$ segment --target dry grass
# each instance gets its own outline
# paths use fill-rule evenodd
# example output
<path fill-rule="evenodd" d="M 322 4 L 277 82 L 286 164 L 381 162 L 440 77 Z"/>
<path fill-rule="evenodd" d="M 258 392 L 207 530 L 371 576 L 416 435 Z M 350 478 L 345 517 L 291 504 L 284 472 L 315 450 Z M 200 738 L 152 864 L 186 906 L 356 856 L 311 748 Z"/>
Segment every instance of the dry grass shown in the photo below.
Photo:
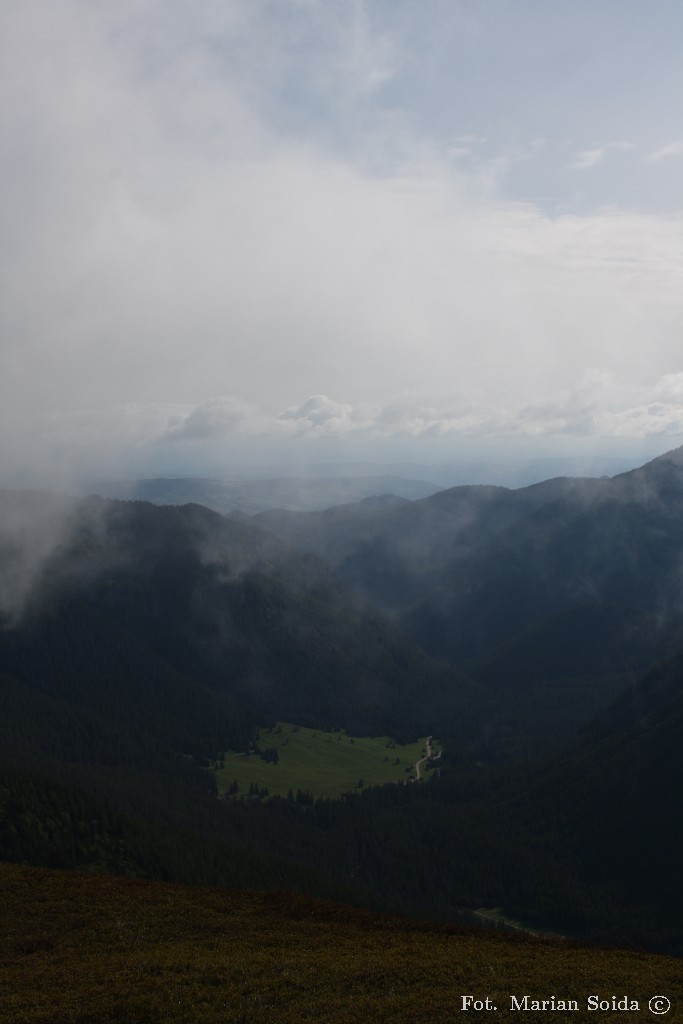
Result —
<path fill-rule="evenodd" d="M 0 951 L 0 1022 L 10 1024 L 156 1024 L 161 1021 L 182 1024 L 324 1022 L 370 1024 L 406 1024 L 479 1018 L 510 1019 L 509 994 L 578 999 L 579 1012 L 526 1012 L 524 1021 L 653 1021 L 646 1004 L 652 995 L 667 995 L 673 1010 L 659 1020 L 677 1021 L 683 1004 L 683 971 L 679 960 L 643 953 L 582 948 L 565 943 L 422 924 L 288 895 L 249 894 L 219 889 L 201 889 L 4 865 L 0 865 L 2 936 Z M 589 994 L 627 996 L 640 1001 L 639 1012 L 588 1012 L 584 1005 Z M 499 1009 L 490 1015 L 461 1012 L 461 995 L 489 996 Z"/>

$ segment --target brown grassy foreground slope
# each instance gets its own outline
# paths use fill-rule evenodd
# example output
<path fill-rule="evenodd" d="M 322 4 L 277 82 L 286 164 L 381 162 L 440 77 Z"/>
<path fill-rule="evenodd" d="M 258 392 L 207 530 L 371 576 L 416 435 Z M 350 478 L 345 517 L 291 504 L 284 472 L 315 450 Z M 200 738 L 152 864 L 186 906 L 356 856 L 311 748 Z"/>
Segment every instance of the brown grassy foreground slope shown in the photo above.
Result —
<path fill-rule="evenodd" d="M 510 1010 L 510 995 L 579 1000 L 578 1011 L 530 1011 L 520 1014 L 524 1021 L 680 1020 L 683 1004 L 683 965 L 676 959 L 643 953 L 582 948 L 570 944 L 424 924 L 291 896 L 184 887 L 1 864 L 0 869 L 0 1021 L 4 1024 L 153 1024 L 157 1022 L 277 1024 L 291 1022 L 342 1022 L 407 1024 L 480 1018 L 510 1020 L 521 1016 Z M 586 999 L 591 993 L 608 1000 L 625 996 L 639 1001 L 639 1011 L 587 1011 Z M 462 1012 L 462 995 L 489 996 L 499 1012 Z M 667 995 L 673 1005 L 667 1016 L 653 1017 L 646 1006 L 654 995 Z"/>

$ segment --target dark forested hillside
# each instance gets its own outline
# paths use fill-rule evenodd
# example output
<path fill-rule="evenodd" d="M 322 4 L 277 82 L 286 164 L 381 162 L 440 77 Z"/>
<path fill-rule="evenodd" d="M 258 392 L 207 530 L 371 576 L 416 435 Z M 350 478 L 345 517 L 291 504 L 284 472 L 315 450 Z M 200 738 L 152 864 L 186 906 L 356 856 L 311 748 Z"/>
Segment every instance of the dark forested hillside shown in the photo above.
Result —
<path fill-rule="evenodd" d="M 178 722 L 180 707 L 192 690 L 192 701 L 206 712 L 188 709 L 189 716 L 201 714 L 212 723 L 209 743 L 223 734 L 223 743 L 249 726 L 278 717 L 315 724 L 331 723 L 360 732 L 416 734 L 430 730 L 434 715 L 455 724 L 467 702 L 467 683 L 456 673 L 429 661 L 411 641 L 380 615 L 358 605 L 323 562 L 299 555 L 252 524 L 226 519 L 199 506 L 159 508 L 145 503 L 105 502 L 94 498 L 75 505 L 63 541 L 35 576 L 27 604 L 18 620 L 0 634 L 0 664 L 5 671 L 58 699 L 68 693 L 86 707 L 101 700 L 128 715 L 138 700 L 137 717 L 149 729 L 149 705 L 169 704 L 163 718 Z M 183 748 L 182 723 L 176 724 L 177 745 Z M 201 735 L 195 721 L 189 732 Z M 237 728 L 228 728 L 226 714 Z"/>
<path fill-rule="evenodd" d="M 591 931 L 602 941 L 616 930 L 629 943 L 647 944 L 683 952 L 683 889 L 679 864 L 683 847 L 683 825 L 679 811 L 683 782 L 683 659 L 680 655 L 651 670 L 623 693 L 581 733 L 573 750 L 535 774 L 528 787 L 533 800 L 524 817 L 524 828 L 543 807 L 547 826 L 590 897 L 582 907 L 593 901 Z"/>
<path fill-rule="evenodd" d="M 472 708 L 471 685 L 456 672 L 432 662 L 378 613 L 359 607 L 323 562 L 296 555 L 278 540 L 250 524 L 227 520 L 199 506 L 165 507 L 91 499 L 54 505 L 61 531 L 39 564 L 31 564 L 31 530 L 37 522 L 44 532 L 50 524 L 46 496 L 6 494 L 15 523 L 23 504 L 25 529 L 4 540 L 3 565 L 18 580 L 24 572 L 23 604 L 7 611 L 4 629 L 0 630 L 0 683 L 4 713 L 0 721 L 0 747 L 4 763 L 52 773 L 109 796 L 129 811 L 178 825 L 206 821 L 202 800 L 216 800 L 213 778 L 203 766 L 221 750 L 245 748 L 258 726 L 279 718 L 319 726 L 330 724 L 353 732 L 411 738 L 433 732 L 434 722 L 457 736 Z"/>
<path fill-rule="evenodd" d="M 362 906 L 383 907 L 382 899 L 342 878 L 259 852 L 255 847 L 226 841 L 225 830 L 222 836 L 164 825 L 123 813 L 107 800 L 95 797 L 73 785 L 26 772 L 0 768 L 0 861 L 48 867 L 75 869 L 82 872 L 103 872 L 197 885 L 219 885 L 256 890 L 308 892 Z"/>
<path fill-rule="evenodd" d="M 585 721 L 645 669 L 682 648 L 683 603 L 679 584 L 683 553 L 683 538 L 679 526 L 683 497 L 683 454 L 679 449 L 614 479 L 558 479 L 513 491 L 494 487 L 456 487 L 414 503 L 380 508 L 366 503 L 318 513 L 265 513 L 256 519 L 290 542 L 327 558 L 341 577 L 360 594 L 393 615 L 432 657 L 447 661 L 494 688 L 491 698 L 524 734 L 528 710 L 547 705 L 551 725 L 566 702 L 570 721 Z"/>
<path fill-rule="evenodd" d="M 420 501 L 395 507 L 377 507 L 366 503 L 317 513 L 264 513 L 256 520 L 292 543 L 327 558 L 343 579 L 380 605 L 395 610 L 429 652 L 460 661 L 483 654 L 550 615 L 587 603 L 637 608 L 661 617 L 680 618 L 683 611 L 677 585 L 682 543 L 677 525 L 683 500 L 683 456 L 679 450 L 611 480 L 556 479 L 515 491 L 488 487 L 456 487 Z"/>
<path fill-rule="evenodd" d="M 4 778 L 0 858 L 110 869 L 164 878 L 250 884 L 249 857 L 260 857 L 264 875 L 319 894 L 331 892 L 452 920 L 481 907 L 497 907 L 531 927 L 680 951 L 683 896 L 676 874 L 683 843 L 675 809 L 680 795 L 682 606 L 679 592 L 683 490 L 680 452 L 610 481 L 552 481 L 516 492 L 500 488 L 457 488 L 413 504 L 387 497 L 304 516 L 272 512 L 253 522 L 220 516 L 197 505 L 178 507 L 7 492 L 2 495 L 0 674 L 0 748 Z M 446 748 L 429 782 L 384 787 L 317 802 L 304 792 L 273 798 L 219 799 L 210 763 L 222 750 L 243 748 L 275 720 L 406 739 L 435 734 Z"/>
<path fill-rule="evenodd" d="M 683 781 L 683 656 L 678 656 L 652 670 L 625 692 L 585 730 L 570 762 L 573 777 L 567 793 L 567 832 L 573 832 L 575 843 L 593 851 L 585 867 L 591 877 L 630 886 L 677 908 L 683 905 L 679 857 L 683 848 L 683 820 L 679 812 Z M 571 796 L 581 790 L 580 799 Z"/>

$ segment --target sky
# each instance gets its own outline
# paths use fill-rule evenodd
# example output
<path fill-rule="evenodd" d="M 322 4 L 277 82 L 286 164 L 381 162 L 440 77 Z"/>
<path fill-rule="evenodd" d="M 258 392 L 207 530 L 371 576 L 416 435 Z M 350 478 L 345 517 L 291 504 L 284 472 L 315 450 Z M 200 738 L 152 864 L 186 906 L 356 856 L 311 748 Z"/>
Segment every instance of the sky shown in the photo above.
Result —
<path fill-rule="evenodd" d="M 654 455 L 683 443 L 683 120 L 683 5 L 677 0 L 214 0 L 0 0 L 0 207 L 0 461 L 3 478 L 225 473 L 238 465 L 375 459 L 424 461 L 481 453 Z"/>

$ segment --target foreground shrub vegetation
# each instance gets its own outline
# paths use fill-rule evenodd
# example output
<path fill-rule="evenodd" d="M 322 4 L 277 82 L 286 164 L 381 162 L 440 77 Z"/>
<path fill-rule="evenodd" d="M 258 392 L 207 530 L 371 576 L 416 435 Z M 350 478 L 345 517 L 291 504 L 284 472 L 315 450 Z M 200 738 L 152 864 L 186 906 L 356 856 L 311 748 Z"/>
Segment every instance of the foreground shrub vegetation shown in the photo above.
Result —
<path fill-rule="evenodd" d="M 586 998 L 594 994 L 609 1000 L 626 996 L 639 1002 L 639 1010 L 627 1014 L 630 1021 L 652 1020 L 646 1004 L 653 995 L 666 995 L 673 1007 L 667 1019 L 676 1020 L 683 1001 L 680 960 L 652 954 L 584 948 L 569 943 L 420 923 L 295 896 L 195 888 L 2 864 L 0 868 L 0 1023 L 5 1024 L 127 1024 L 245 1022 L 343 1022 L 407 1024 L 429 1020 L 452 1020 L 461 1014 L 461 995 L 489 996 L 499 1008 L 498 1018 L 510 1018 L 510 995 L 577 999 L 580 1010 L 552 1016 L 575 1021 L 604 1019 L 605 1014 L 587 1011 Z M 526 1021 L 548 1020 L 547 1012 L 528 1011 Z"/>

